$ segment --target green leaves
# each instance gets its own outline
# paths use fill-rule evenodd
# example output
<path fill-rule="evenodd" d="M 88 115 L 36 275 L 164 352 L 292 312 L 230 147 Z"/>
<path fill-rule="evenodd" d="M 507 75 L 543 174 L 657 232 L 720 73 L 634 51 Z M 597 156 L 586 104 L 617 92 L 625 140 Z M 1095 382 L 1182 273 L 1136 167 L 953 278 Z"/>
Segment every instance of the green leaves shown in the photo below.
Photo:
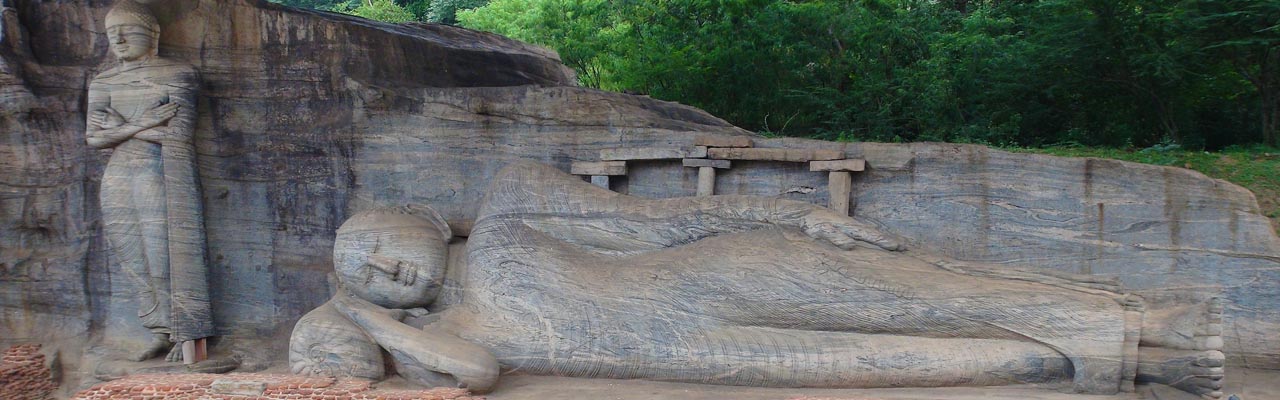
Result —
<path fill-rule="evenodd" d="M 1171 141 L 1192 149 L 1260 141 L 1276 144 L 1280 118 L 1280 0 L 483 0 L 352 0 L 345 12 L 380 20 L 404 21 L 408 18 L 458 24 L 554 48 L 577 73 L 583 86 L 651 95 L 703 108 L 744 128 L 776 134 L 842 140 L 911 141 L 952 141 L 1029 146 L 1075 143 L 1094 146 L 1143 147 Z M 288 3 L 322 3 L 326 0 L 279 0 Z"/>
<path fill-rule="evenodd" d="M 401 23 L 415 21 L 416 19 L 415 15 L 403 7 L 397 4 L 392 0 L 354 0 L 337 7 L 332 10 L 353 15 L 368 19 L 386 22 Z"/>

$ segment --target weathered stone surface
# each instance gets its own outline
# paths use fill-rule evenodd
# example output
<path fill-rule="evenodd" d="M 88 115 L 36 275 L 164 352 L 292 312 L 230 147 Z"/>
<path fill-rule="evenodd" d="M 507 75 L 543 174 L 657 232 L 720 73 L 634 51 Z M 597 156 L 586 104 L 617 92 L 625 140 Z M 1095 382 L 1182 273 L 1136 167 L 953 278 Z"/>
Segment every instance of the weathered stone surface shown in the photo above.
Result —
<path fill-rule="evenodd" d="M 708 151 L 709 158 L 718 159 L 760 161 L 805 162 L 820 160 L 834 160 L 844 158 L 844 154 L 838 151 L 823 149 L 795 149 L 773 148 L 713 148 Z"/>
<path fill-rule="evenodd" d="M 380 84 L 402 88 L 530 85 L 572 85 L 575 79 L 553 52 L 492 35 L 443 26 L 394 26 L 339 15 L 284 8 L 266 1 L 223 1 L 155 2 L 163 28 L 162 53 L 200 68 L 202 81 L 195 132 L 210 233 L 211 288 L 220 335 L 241 334 L 248 338 L 271 337 L 281 324 L 276 319 L 290 320 L 328 296 L 324 274 L 311 272 L 329 266 L 328 256 L 304 250 L 316 241 L 329 244 L 331 227 L 344 216 L 347 199 L 324 194 L 345 191 L 351 182 L 348 168 L 331 163 L 331 155 L 352 154 L 352 129 L 357 129 L 354 116 L 365 114 L 364 101 L 379 104 Z M 121 342 L 120 349 L 145 345 L 136 312 L 139 306 L 124 271 L 108 267 L 97 194 L 108 154 L 91 151 L 85 143 L 85 99 L 89 79 L 112 64 L 102 20 L 112 1 L 6 1 L 0 8 L 0 180 L 0 341 L 80 342 L 97 325 L 93 338 Z"/>
<path fill-rule="evenodd" d="M 198 72 L 190 65 L 158 55 L 160 24 L 148 7 L 132 0 L 118 1 L 106 16 L 105 25 L 112 52 L 119 63 L 98 75 L 89 83 L 85 140 L 90 147 L 113 150 L 103 175 L 99 198 L 111 264 L 125 271 L 139 303 L 138 317 L 154 337 L 148 346 L 127 357 L 139 361 L 168 353 L 169 362 L 181 358 L 189 364 L 205 359 L 194 341 L 214 335 L 209 297 L 202 199 L 195 166 L 197 162 L 193 141 L 197 113 L 196 104 L 201 83 Z"/>
<path fill-rule="evenodd" d="M 336 226 L 356 211 L 384 205 L 431 204 L 463 236 L 470 230 L 484 189 L 501 167 L 520 159 L 537 160 L 567 171 L 572 162 L 594 160 L 608 148 L 693 146 L 696 136 L 748 134 L 699 110 L 662 101 L 565 86 L 574 80 L 551 52 L 489 35 L 449 27 L 384 25 L 343 16 L 290 9 L 255 0 L 173 1 L 162 15 L 164 52 L 201 69 L 203 83 L 195 136 L 210 251 L 210 288 L 218 334 L 238 338 L 274 338 L 274 347 L 255 348 L 247 357 L 283 357 L 283 340 L 294 320 L 332 297 L 324 275 L 333 269 L 331 251 Z M 1175 293 L 1222 294 L 1227 300 L 1222 327 L 1231 364 L 1280 369 L 1280 241 L 1246 190 L 1184 170 L 1111 161 L 1016 154 L 970 145 L 845 143 L 755 138 L 756 147 L 836 149 L 842 158 L 866 158 L 868 169 L 853 179 L 853 214 L 920 247 L 960 259 L 1116 278 L 1154 302 Z M 140 337 L 133 300 L 121 272 L 107 267 L 96 194 L 107 155 L 89 150 L 84 141 L 86 83 L 109 56 L 100 24 L 108 2 L 17 0 L 0 9 L 0 307 L 0 341 L 72 342 L 84 337 L 122 339 Z M 827 204 L 827 175 L 800 164 L 743 161 L 717 174 L 715 193 L 760 195 Z M 612 189 L 632 195 L 661 198 L 695 195 L 697 171 L 675 160 L 634 163 Z M 70 372 L 80 357 L 65 356 Z"/>
<path fill-rule="evenodd" d="M 424 206 L 422 218 L 373 210 L 358 213 L 340 228 L 334 254 L 344 288 L 329 304 L 386 350 L 400 376 L 423 385 L 436 385 L 444 375 L 473 390 L 486 392 L 495 387 L 500 367 L 532 374 L 621 379 L 644 379 L 770 387 L 869 387 L 994 385 L 1068 382 L 1074 392 L 1105 395 L 1135 388 L 1135 382 L 1166 384 L 1190 393 L 1220 397 L 1223 357 L 1215 334 L 1189 341 L 1181 327 L 1220 324 L 1224 303 L 1217 298 L 1204 302 L 1187 301 L 1150 308 L 1115 284 L 1095 277 L 1031 272 L 959 262 L 918 250 L 907 253 L 895 239 L 844 214 L 806 203 L 761 196 L 723 196 L 646 200 L 600 189 L 549 166 L 520 161 L 501 170 L 485 195 L 463 259 L 438 256 L 450 246 L 409 230 L 434 231 L 426 221 L 441 219 Z M 441 298 L 414 296 L 409 304 L 385 305 L 390 293 L 436 293 L 431 280 L 404 278 L 408 276 L 452 276 Z M 403 308 L 429 306 L 438 317 L 421 328 L 402 322 Z M 300 337 L 303 342 L 325 344 L 351 335 Z M 344 232 L 379 232 L 376 244 Z M 354 264 L 344 260 L 365 260 L 361 276 L 349 276 Z M 842 177 L 847 199 L 850 172 L 835 171 Z M 352 355 L 341 351 L 318 358 L 343 359 Z"/>

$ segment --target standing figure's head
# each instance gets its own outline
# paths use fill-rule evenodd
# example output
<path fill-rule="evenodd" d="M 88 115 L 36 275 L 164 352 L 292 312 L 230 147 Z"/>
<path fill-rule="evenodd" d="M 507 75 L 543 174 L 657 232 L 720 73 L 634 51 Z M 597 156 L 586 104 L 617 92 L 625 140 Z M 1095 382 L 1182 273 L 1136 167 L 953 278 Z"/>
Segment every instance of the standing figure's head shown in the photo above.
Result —
<path fill-rule="evenodd" d="M 334 265 L 340 282 L 351 293 L 380 306 L 399 309 L 423 307 L 433 302 L 441 290 L 447 265 L 448 242 L 452 235 L 446 223 L 435 211 L 425 207 L 405 208 L 397 207 L 370 210 L 358 213 L 346 221 L 337 231 L 334 248 Z"/>
<path fill-rule="evenodd" d="M 158 20 L 146 6 L 131 0 L 120 0 L 107 14 L 105 21 L 106 31 L 112 53 L 118 58 L 124 61 L 137 61 L 158 55 L 160 28 Z"/>

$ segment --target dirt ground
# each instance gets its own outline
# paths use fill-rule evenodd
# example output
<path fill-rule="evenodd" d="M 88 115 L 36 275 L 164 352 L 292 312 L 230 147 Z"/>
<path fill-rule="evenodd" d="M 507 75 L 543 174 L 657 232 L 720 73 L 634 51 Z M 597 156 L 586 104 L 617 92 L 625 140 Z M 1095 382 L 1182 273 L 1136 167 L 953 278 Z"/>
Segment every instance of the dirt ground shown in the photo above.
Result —
<path fill-rule="evenodd" d="M 591 399 L 606 400 L 640 400 L 663 399 L 700 400 L 725 399 L 748 400 L 1122 400 L 1190 400 L 1199 398 L 1165 387 L 1139 387 L 1138 393 L 1109 396 L 1086 396 L 1027 386 L 1005 387 L 920 389 L 868 389 L 864 390 L 812 389 L 774 389 L 700 385 L 642 381 L 598 380 L 570 378 L 523 376 L 504 376 L 497 390 L 485 397 L 491 400 Z M 1224 393 L 1238 395 L 1240 400 L 1280 400 L 1280 371 L 1237 369 L 1229 372 Z"/>

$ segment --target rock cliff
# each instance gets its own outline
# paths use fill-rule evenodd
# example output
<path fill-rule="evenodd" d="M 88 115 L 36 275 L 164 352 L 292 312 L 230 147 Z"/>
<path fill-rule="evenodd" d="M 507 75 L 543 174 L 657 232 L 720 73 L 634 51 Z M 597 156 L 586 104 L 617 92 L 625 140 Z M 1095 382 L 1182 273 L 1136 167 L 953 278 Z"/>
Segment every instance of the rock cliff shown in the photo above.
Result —
<path fill-rule="evenodd" d="M 566 169 L 573 160 L 597 160 L 599 150 L 619 147 L 690 146 L 700 134 L 751 135 L 699 110 L 669 102 L 575 87 L 573 75 L 551 51 L 488 34 L 437 25 L 389 25 L 333 14 L 292 9 L 257 0 L 161 1 L 162 53 L 197 66 L 203 79 L 196 138 L 205 207 L 215 321 L 222 336 L 276 338 L 270 352 L 283 359 L 287 333 L 297 318 L 328 299 L 333 231 L 353 212 L 375 206 L 420 203 L 432 204 L 459 232 L 466 232 L 489 177 L 512 160 L 532 159 Z M 1247 190 L 1188 171 L 1113 161 L 1016 154 L 971 145 L 844 143 L 756 138 L 756 147 L 832 148 L 868 161 L 869 171 L 854 176 L 853 214 L 909 239 L 910 244 L 961 259 L 1115 277 L 1149 297 L 1223 293 L 1227 297 L 1227 350 L 1236 365 L 1280 369 L 1280 242 Z M 106 260 L 96 195 L 105 155 L 84 145 L 86 83 L 110 61 L 101 25 L 109 0 L 4 0 L 0 25 L 0 336 L 0 342 L 67 342 L 79 338 L 126 340 L 138 331 L 131 296 Z M 716 181 L 716 193 L 772 195 L 826 204 L 825 173 L 809 172 L 803 164 L 737 162 Z M 614 189 L 650 198 L 694 195 L 698 171 L 670 161 L 636 162 Z"/>

